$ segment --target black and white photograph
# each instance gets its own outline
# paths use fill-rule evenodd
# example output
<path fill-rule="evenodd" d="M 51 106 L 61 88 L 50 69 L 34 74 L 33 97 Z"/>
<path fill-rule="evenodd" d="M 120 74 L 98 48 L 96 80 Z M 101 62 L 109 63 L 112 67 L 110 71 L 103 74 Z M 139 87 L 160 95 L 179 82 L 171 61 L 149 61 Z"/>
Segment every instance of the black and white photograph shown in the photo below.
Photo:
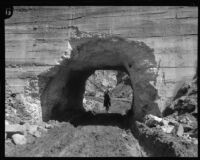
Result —
<path fill-rule="evenodd" d="M 198 6 L 171 5 L 167 6 L 97 6 L 66 5 L 58 6 L 12 5 L 5 8 L 4 23 L 5 55 L 5 157 L 198 157 L 198 101 L 197 96 L 198 46 Z"/>

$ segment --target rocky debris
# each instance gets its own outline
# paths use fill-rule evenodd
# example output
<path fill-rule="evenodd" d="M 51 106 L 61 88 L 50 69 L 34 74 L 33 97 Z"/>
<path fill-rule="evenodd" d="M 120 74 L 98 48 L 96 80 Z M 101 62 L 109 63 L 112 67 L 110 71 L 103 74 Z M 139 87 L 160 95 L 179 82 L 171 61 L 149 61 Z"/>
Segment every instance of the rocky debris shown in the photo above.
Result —
<path fill-rule="evenodd" d="M 174 134 L 168 134 L 158 127 L 153 127 L 151 128 L 144 124 L 137 121 L 136 121 L 133 129 L 133 133 L 135 137 L 139 139 L 139 141 L 140 145 L 146 148 L 151 154 L 151 156 L 156 157 L 164 156 L 165 157 L 197 157 L 198 155 L 198 146 L 195 144 L 198 144 L 197 138 L 195 141 L 187 138 L 186 140 L 184 136 L 178 137 L 180 136 L 174 136 Z"/>
<path fill-rule="evenodd" d="M 183 128 L 183 132 L 187 134 L 191 137 L 194 136 L 196 139 L 197 137 L 197 135 L 198 123 L 196 119 L 192 114 L 186 113 L 179 116 L 177 116 L 172 120 L 175 122 L 172 124 L 179 126 L 177 125 L 181 125 Z M 172 119 L 173 114 L 171 115 L 170 115 L 166 117 L 163 118 L 165 118 Z"/>
<path fill-rule="evenodd" d="M 57 126 L 57 127 L 63 124 L 61 123 L 63 122 L 60 122 L 56 120 L 49 120 L 47 123 L 51 125 L 52 127 L 53 128 Z M 44 121 L 43 124 L 46 124 Z"/>
<path fill-rule="evenodd" d="M 198 139 L 194 138 L 191 138 L 193 144 L 198 145 Z"/>
<path fill-rule="evenodd" d="M 183 96 L 190 96 L 194 94 L 197 94 L 197 79 L 195 76 L 192 81 L 186 81 L 180 88 L 177 92 L 177 93 L 174 98 L 174 100 L 175 100 Z"/>
<path fill-rule="evenodd" d="M 194 112 L 196 110 L 197 106 L 197 99 L 194 98 L 196 97 L 189 97 L 183 96 L 178 99 L 174 101 L 174 103 L 169 107 L 175 110 L 173 111 L 178 111 L 179 114 L 188 113 Z"/>
<path fill-rule="evenodd" d="M 19 93 L 17 92 L 6 83 L 6 90 L 5 109 L 5 119 L 10 121 L 11 124 L 19 123 L 24 122 L 28 122 L 35 123 L 41 120 L 41 111 L 40 103 L 39 99 L 33 98 L 22 93 Z"/>
<path fill-rule="evenodd" d="M 12 157 L 75 157 L 120 157 L 127 157 L 134 156 L 138 157 L 145 156 L 145 151 L 140 146 L 137 141 L 132 135 L 131 133 L 126 132 L 122 129 L 116 126 L 108 126 L 98 125 L 100 126 L 93 125 L 78 127 L 74 127 L 71 123 L 65 122 L 61 122 L 63 123 L 61 127 L 51 129 L 44 137 L 40 138 L 35 138 L 35 141 L 32 143 L 27 140 L 27 144 L 22 146 L 18 145 L 14 145 L 6 143 L 5 148 L 5 156 Z"/>
<path fill-rule="evenodd" d="M 54 127 L 50 124 L 45 124 L 45 128 L 48 129 L 50 129 Z"/>
<path fill-rule="evenodd" d="M 38 126 L 36 125 L 32 125 L 27 124 L 23 125 L 26 127 L 27 134 L 28 133 L 32 135 L 33 135 L 37 134 L 38 130 Z"/>
<path fill-rule="evenodd" d="M 161 125 L 157 122 L 152 121 L 153 125 L 147 125 L 153 127 L 161 128 L 163 132 L 178 136 L 184 139 L 185 141 L 190 142 L 194 144 L 198 144 L 198 129 L 197 114 L 198 116 L 197 107 L 197 80 L 196 78 L 191 81 L 185 82 L 182 86 L 178 91 L 176 95 L 170 105 L 164 110 L 163 115 L 163 126 Z"/>
<path fill-rule="evenodd" d="M 7 120 L 5 120 L 5 141 L 8 141 L 8 139 L 12 139 L 15 144 L 19 144 L 22 145 L 30 142 L 31 143 L 33 142 L 33 138 L 32 137 L 38 138 L 42 136 L 42 135 L 47 133 L 49 129 L 51 129 L 57 126 L 61 125 L 62 124 L 56 121 L 49 121 L 48 123 L 44 122 L 41 122 L 37 124 L 32 124 L 25 122 L 27 123 L 15 124 L 9 124 L 11 123 Z M 22 142 L 20 142 L 20 140 L 21 138 Z"/>
<path fill-rule="evenodd" d="M 26 96 L 31 96 L 33 98 L 39 99 L 39 93 L 38 78 L 36 77 L 31 78 L 28 82 L 28 84 L 24 87 L 24 91 Z"/>
<path fill-rule="evenodd" d="M 158 125 L 163 125 L 162 118 L 157 117 L 153 115 L 149 114 L 150 115 L 146 115 L 144 118 L 145 124 L 150 127 L 156 127 Z"/>
<path fill-rule="evenodd" d="M 191 141 L 190 133 L 189 135 L 188 133 L 188 129 L 189 131 L 195 128 L 193 127 L 192 129 L 192 125 L 179 123 L 178 120 L 168 117 L 160 118 L 153 115 L 146 115 L 144 119 L 144 123 L 150 128 L 156 128 L 161 129 L 162 132 L 176 136 L 183 137 L 185 137 L 185 140 L 190 141 Z M 187 136 L 185 136 L 185 133 L 187 133 Z M 191 128 L 188 127 L 190 126 Z M 194 133 L 193 135 L 195 135 Z"/>
<path fill-rule="evenodd" d="M 180 124 L 178 125 L 176 131 L 177 129 L 176 135 L 181 136 L 183 135 L 184 131 L 183 126 Z"/>
<path fill-rule="evenodd" d="M 93 99 L 87 99 L 85 98 L 84 102 L 83 100 L 83 105 L 86 111 L 91 111 L 95 114 L 96 113 L 100 113 L 100 112 L 105 110 L 104 106 L 103 108 L 103 103 L 100 102 Z"/>
<path fill-rule="evenodd" d="M 26 120 L 30 120 L 31 118 L 27 113 L 25 110 L 25 106 L 22 101 L 19 100 L 19 93 L 16 93 L 15 90 L 11 89 L 6 83 L 6 93 L 5 97 L 6 95 L 5 104 L 5 118 L 11 122 L 12 123 L 19 123 L 21 121 Z"/>
<path fill-rule="evenodd" d="M 12 137 L 12 139 L 16 145 L 23 145 L 27 143 L 27 140 L 24 135 L 18 134 L 14 134 Z"/>
<path fill-rule="evenodd" d="M 161 126 L 162 131 L 166 133 L 172 133 L 175 128 L 174 126 L 170 125 L 163 125 L 165 126 Z"/>
<path fill-rule="evenodd" d="M 170 105 L 166 107 L 166 108 L 163 112 L 163 116 L 167 116 L 176 112 L 180 115 L 186 113 L 197 114 L 198 107 L 197 106 L 197 79 L 193 79 L 193 80 L 189 82 L 185 82 L 179 90 L 178 90 L 176 95 Z"/>

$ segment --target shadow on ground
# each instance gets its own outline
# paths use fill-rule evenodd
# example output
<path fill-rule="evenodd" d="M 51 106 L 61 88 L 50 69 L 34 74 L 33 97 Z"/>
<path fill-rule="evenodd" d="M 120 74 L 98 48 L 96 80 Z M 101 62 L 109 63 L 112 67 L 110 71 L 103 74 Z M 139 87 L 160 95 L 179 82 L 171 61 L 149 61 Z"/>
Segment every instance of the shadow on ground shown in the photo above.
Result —
<path fill-rule="evenodd" d="M 104 113 L 92 114 L 92 112 L 87 112 L 82 115 L 69 121 L 70 123 L 76 127 L 79 126 L 94 125 L 111 126 L 117 126 L 122 129 L 128 129 L 129 127 L 128 123 L 128 119 L 127 115 L 123 115 L 116 113 Z"/>

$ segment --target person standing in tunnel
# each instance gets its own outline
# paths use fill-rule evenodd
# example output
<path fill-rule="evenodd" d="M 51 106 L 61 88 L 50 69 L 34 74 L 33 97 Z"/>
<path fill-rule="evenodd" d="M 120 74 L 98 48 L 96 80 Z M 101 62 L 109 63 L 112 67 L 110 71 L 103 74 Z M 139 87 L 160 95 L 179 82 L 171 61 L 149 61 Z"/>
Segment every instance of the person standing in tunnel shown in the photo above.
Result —
<path fill-rule="evenodd" d="M 111 105 L 110 101 L 109 90 L 106 90 L 104 93 L 104 105 L 106 108 L 107 113 L 108 112 L 109 108 Z"/>

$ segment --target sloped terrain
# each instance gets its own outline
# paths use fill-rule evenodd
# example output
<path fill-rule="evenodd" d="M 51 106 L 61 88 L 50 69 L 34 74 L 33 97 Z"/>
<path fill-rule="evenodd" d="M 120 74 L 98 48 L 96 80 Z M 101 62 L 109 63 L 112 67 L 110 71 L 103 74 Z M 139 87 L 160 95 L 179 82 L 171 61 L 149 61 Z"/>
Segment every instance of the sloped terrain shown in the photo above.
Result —
<path fill-rule="evenodd" d="M 164 110 L 162 118 L 158 118 L 152 116 L 152 118 L 145 120 L 145 124 L 137 122 L 134 127 L 135 132 L 132 133 L 138 138 L 141 145 L 147 147 L 154 156 L 160 156 L 160 155 L 164 156 L 187 157 L 198 157 L 198 123 L 197 116 L 198 118 L 197 99 L 197 80 L 195 76 L 192 81 L 188 81 L 183 84 L 178 91 L 176 95 L 168 107 Z M 154 144 L 154 147 L 151 145 Z"/>
<path fill-rule="evenodd" d="M 5 142 L 5 155 L 11 157 L 63 157 L 100 157 L 126 157 L 133 156 L 140 157 L 147 156 L 146 152 L 143 149 L 138 143 L 138 142 L 132 135 L 130 130 L 127 125 L 128 124 L 127 117 L 120 114 L 112 113 L 108 113 L 93 115 L 90 111 L 85 114 L 80 116 L 73 119 L 69 122 L 56 122 L 57 125 L 53 125 L 53 123 L 51 122 L 48 123 L 54 126 L 39 137 L 36 137 L 32 135 L 26 136 L 27 140 L 27 143 L 23 145 L 15 145 L 12 139 L 8 138 Z"/>

